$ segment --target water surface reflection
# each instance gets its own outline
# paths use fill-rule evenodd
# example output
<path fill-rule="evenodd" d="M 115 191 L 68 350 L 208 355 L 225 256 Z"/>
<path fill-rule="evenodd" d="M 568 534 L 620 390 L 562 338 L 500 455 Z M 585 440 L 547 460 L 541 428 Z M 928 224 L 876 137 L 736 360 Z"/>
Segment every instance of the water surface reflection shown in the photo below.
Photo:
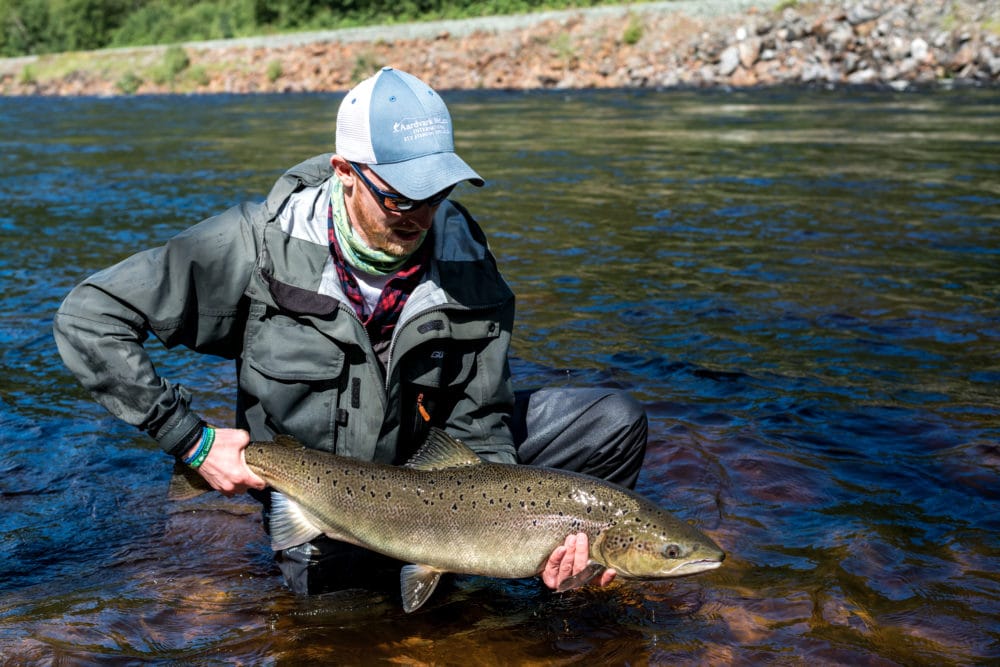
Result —
<path fill-rule="evenodd" d="M 514 372 L 517 383 L 613 384 L 631 389 L 652 417 L 650 451 L 639 489 L 710 532 L 730 555 L 722 569 L 695 578 L 552 596 L 534 582 L 458 577 L 417 614 L 404 615 L 393 592 L 296 599 L 283 590 L 250 501 L 210 498 L 175 506 L 163 498 L 170 466 L 152 443 L 104 414 L 62 369 L 50 337 L 51 316 L 61 298 L 81 277 L 245 198 L 258 198 L 283 168 L 331 145 L 337 96 L 159 97 L 113 100 L 0 100 L 2 158 L 0 361 L 0 655 L 12 663 L 177 662 L 267 664 L 376 661 L 444 664 L 478 662 L 693 664 L 717 663 L 964 664 L 1000 661 L 1000 393 L 1000 236 L 995 232 L 1000 208 L 1000 98 L 992 91 L 916 94 L 763 91 L 742 93 L 646 92 L 450 94 L 462 153 L 489 179 L 489 187 L 456 195 L 477 214 L 520 301 Z M 231 420 L 232 370 L 217 360 L 157 353 L 160 370 L 192 388 L 200 411 L 218 424 Z"/>

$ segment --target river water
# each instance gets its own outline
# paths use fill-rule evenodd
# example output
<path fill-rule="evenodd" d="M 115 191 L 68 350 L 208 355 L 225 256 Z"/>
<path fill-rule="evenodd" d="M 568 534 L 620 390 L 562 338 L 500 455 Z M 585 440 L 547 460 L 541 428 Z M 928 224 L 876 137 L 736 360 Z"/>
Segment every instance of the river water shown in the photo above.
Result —
<path fill-rule="evenodd" d="M 1000 98 L 995 91 L 909 93 L 769 90 L 753 92 L 454 93 L 449 96 L 462 154 L 490 181 L 482 191 L 464 185 L 454 195 L 476 213 L 519 300 L 513 368 L 517 385 L 598 384 L 625 387 L 644 403 L 650 418 L 650 444 L 639 490 L 709 532 L 729 554 L 721 569 L 691 578 L 550 595 L 536 582 L 459 577 L 415 614 L 405 615 L 392 591 L 297 599 L 282 587 L 252 501 L 211 497 L 180 506 L 164 499 L 171 464 L 148 438 L 105 414 L 63 369 L 50 334 L 52 314 L 67 291 L 86 275 L 242 200 L 259 199 L 284 168 L 331 147 L 337 96 L 160 97 L 123 99 L 0 99 L 0 306 L 0 653 L 3 664 L 273 664 L 386 662 L 400 664 L 980 664 L 1000 662 Z M 160 371 L 192 388 L 197 409 L 215 423 L 231 422 L 234 376 L 225 361 L 155 350 Z"/>

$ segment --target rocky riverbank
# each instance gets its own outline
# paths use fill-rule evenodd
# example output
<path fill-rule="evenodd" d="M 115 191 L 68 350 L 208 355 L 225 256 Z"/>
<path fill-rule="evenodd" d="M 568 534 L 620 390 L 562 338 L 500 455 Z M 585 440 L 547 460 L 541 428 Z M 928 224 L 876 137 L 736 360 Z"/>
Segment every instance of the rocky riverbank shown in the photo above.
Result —
<path fill-rule="evenodd" d="M 802 3 L 791 1 L 761 6 L 745 0 L 713 0 L 709 2 L 653 2 L 628 6 L 317 33 L 159 47 L 0 60 L 0 89 L 6 95 L 106 95 L 180 92 L 187 93 L 319 92 L 344 90 L 385 63 L 417 74 L 441 89 L 497 89 L 818 85 L 881 85 L 901 90 L 914 86 L 967 85 L 996 86 L 1000 80 L 1000 0 L 875 0 Z"/>

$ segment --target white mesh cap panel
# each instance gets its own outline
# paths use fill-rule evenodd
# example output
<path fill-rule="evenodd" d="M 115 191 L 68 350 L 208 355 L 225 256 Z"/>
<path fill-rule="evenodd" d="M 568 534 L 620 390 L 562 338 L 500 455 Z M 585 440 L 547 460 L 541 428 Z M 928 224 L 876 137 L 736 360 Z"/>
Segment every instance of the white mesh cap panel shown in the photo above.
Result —
<path fill-rule="evenodd" d="M 349 92 L 340 105 L 337 118 L 335 148 L 336 153 L 350 161 L 368 164 L 376 162 L 370 128 L 370 107 L 373 89 L 378 78 L 382 75 L 382 71 L 359 84 Z"/>

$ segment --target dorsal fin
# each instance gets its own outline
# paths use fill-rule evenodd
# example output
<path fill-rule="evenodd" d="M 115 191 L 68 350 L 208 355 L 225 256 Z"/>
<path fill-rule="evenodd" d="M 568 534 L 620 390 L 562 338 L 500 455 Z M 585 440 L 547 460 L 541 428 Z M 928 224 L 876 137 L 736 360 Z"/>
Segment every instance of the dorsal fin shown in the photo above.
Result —
<path fill-rule="evenodd" d="M 293 436 L 283 434 L 279 434 L 275 436 L 273 441 L 278 445 L 290 449 L 303 449 L 306 447 Z"/>
<path fill-rule="evenodd" d="M 424 443 L 414 456 L 406 463 L 404 467 L 428 471 L 482 464 L 482 460 L 479 456 L 460 441 L 438 428 L 432 427 Z"/>

